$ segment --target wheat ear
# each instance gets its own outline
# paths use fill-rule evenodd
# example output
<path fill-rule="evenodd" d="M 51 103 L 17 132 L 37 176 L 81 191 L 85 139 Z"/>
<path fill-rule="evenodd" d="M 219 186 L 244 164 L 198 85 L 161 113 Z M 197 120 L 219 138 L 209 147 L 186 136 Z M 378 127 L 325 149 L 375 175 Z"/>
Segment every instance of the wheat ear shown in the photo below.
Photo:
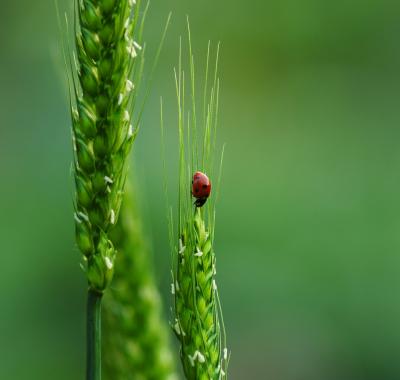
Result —
<path fill-rule="evenodd" d="M 219 83 L 217 76 L 218 52 L 215 68 L 215 74 L 211 89 L 207 88 L 210 45 L 208 50 L 206 68 L 206 81 L 204 89 L 203 121 L 199 123 L 196 116 L 194 60 L 190 40 L 190 29 L 188 29 L 190 59 L 189 63 L 191 103 L 190 111 L 184 110 L 185 102 L 185 80 L 180 49 L 178 73 L 175 73 L 178 106 L 179 136 L 180 148 L 178 218 L 178 232 L 176 236 L 171 227 L 170 234 L 172 242 L 178 237 L 178 244 L 173 244 L 174 260 L 172 291 L 175 303 L 175 319 L 173 328 L 180 343 L 180 355 L 185 375 L 188 380 L 218 380 L 227 378 L 228 356 L 225 339 L 225 333 L 215 277 L 216 273 L 216 259 L 213 247 L 215 214 L 215 195 L 208 200 L 204 207 L 195 207 L 191 195 L 191 175 L 198 170 L 206 172 L 213 178 L 213 152 L 215 148 L 215 135 L 217 123 Z M 202 149 L 198 147 L 198 130 L 203 133 Z"/>
<path fill-rule="evenodd" d="M 102 294 L 112 279 L 116 252 L 109 235 L 110 228 L 117 223 L 125 183 L 127 158 L 136 135 L 131 123 L 131 116 L 128 110 L 132 108 L 135 97 L 133 78 L 136 71 L 136 57 L 141 47 L 133 38 L 138 27 L 139 3 L 134 0 L 76 0 L 74 29 L 76 33 L 76 53 L 71 60 L 72 70 L 72 86 L 74 93 L 71 99 L 71 109 L 73 126 L 74 164 L 74 172 L 76 189 L 75 208 L 76 242 L 83 255 L 84 267 L 89 285 L 87 311 L 87 379 L 101 379 L 101 335 L 100 331 L 101 319 L 101 302 Z"/>
<path fill-rule="evenodd" d="M 75 162 L 76 202 L 76 240 L 87 264 L 87 276 L 90 289 L 102 293 L 111 281 L 114 266 L 115 250 L 108 236 L 108 231 L 117 221 L 125 183 L 127 158 L 135 137 L 129 112 L 133 84 L 130 79 L 137 48 L 133 39 L 137 17 L 131 18 L 133 2 L 126 0 L 109 0 L 97 1 L 85 0 L 78 8 L 79 29 L 76 39 L 76 49 L 79 67 L 78 74 L 79 86 L 75 86 L 77 108 L 72 109 Z"/>
<path fill-rule="evenodd" d="M 215 276 L 215 256 L 212 246 L 210 233 L 206 229 L 202 214 L 199 208 L 196 208 L 194 217 L 181 231 L 179 244 L 178 261 L 175 286 L 176 323 L 174 327 L 177 336 L 181 344 L 181 358 L 185 374 L 188 380 L 218 379 L 225 378 L 226 371 L 223 356 L 225 351 L 221 344 L 221 330 L 217 300 Z"/>
<path fill-rule="evenodd" d="M 145 241 L 137 209 L 132 187 L 128 184 L 121 208 L 120 215 L 117 225 L 111 232 L 111 239 L 118 252 L 112 285 L 104 297 L 103 308 L 103 374 L 105 379 L 112 380 L 142 379 L 151 380 L 171 380 L 176 379 L 173 357 L 169 345 L 168 329 L 162 318 L 161 301 L 155 282 L 148 246 Z"/>

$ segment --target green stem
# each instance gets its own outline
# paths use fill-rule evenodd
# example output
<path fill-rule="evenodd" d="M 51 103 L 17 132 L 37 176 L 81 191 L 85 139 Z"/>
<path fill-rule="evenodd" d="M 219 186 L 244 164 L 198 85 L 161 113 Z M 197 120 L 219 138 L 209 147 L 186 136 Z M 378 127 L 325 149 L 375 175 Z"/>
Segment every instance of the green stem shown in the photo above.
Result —
<path fill-rule="evenodd" d="M 101 306 L 102 294 L 89 288 L 88 292 L 87 305 L 87 371 L 86 380 L 101 380 Z"/>

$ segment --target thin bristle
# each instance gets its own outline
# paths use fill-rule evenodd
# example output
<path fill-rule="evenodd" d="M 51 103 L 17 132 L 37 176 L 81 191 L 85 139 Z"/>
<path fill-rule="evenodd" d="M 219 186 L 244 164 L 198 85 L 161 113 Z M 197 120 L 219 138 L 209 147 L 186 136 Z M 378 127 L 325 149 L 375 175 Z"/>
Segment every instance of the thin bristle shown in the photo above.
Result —
<path fill-rule="evenodd" d="M 144 107 L 147 102 L 153 82 L 153 78 L 158 64 L 161 53 L 165 40 L 170 22 L 171 21 L 172 13 L 169 13 L 162 35 L 156 54 L 154 58 L 152 67 L 151 68 L 148 81 L 147 86 L 144 92 L 144 97 L 142 105 L 139 108 L 137 120 L 136 125 L 140 124 L 144 111 Z M 147 9 L 149 5 L 149 2 L 146 8 L 145 13 L 147 13 Z"/>
<path fill-rule="evenodd" d="M 194 143 L 192 148 L 194 159 L 193 157 L 192 161 L 194 165 L 199 165 L 199 157 L 197 139 L 198 138 L 197 133 L 197 124 L 196 105 L 196 101 L 195 92 L 196 94 L 195 85 L 195 70 L 194 57 L 192 47 L 191 35 L 189 19 L 187 15 L 187 32 L 188 36 L 189 56 L 190 76 L 191 98 L 191 104 L 192 109 L 191 111 L 192 117 L 193 139 Z"/>

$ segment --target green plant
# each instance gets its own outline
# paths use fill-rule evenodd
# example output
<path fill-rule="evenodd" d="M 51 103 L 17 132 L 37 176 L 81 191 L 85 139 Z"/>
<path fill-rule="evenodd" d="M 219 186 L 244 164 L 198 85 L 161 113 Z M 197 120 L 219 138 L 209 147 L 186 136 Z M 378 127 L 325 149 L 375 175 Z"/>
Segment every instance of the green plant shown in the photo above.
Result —
<path fill-rule="evenodd" d="M 103 308 L 103 374 L 106 379 L 113 380 L 171 380 L 176 379 L 173 357 L 170 351 L 167 326 L 162 319 L 161 301 L 155 283 L 148 247 L 144 238 L 132 186 L 128 184 L 122 205 L 118 222 L 111 232 L 111 240 L 118 252 L 112 284 L 104 297 Z"/>
<path fill-rule="evenodd" d="M 116 251 L 109 235 L 110 229 L 117 223 L 126 179 L 127 158 L 136 135 L 136 130 L 133 126 L 130 112 L 133 108 L 136 97 L 135 80 L 140 75 L 141 67 L 136 57 L 142 46 L 132 38 L 140 33 L 142 23 L 138 23 L 140 0 L 76 0 L 75 5 L 76 61 L 72 68 L 77 67 L 77 72 L 72 71 L 72 87 L 74 92 L 71 98 L 71 106 L 74 155 L 74 170 L 76 193 L 75 202 L 76 242 L 83 255 L 83 265 L 88 282 L 87 325 L 87 379 L 101 379 L 101 335 L 100 331 L 102 294 L 111 282 L 114 270 Z"/>
<path fill-rule="evenodd" d="M 202 143 L 198 141 L 199 124 L 196 113 L 195 84 L 195 70 L 189 28 L 189 63 L 191 103 L 191 110 L 185 110 L 185 79 L 182 67 L 182 48 L 180 48 L 178 73 L 175 72 L 176 90 L 178 105 L 178 123 L 180 152 L 179 169 L 178 230 L 175 234 L 171 216 L 170 219 L 170 238 L 173 255 L 173 276 L 172 291 L 174 299 L 175 318 L 173 328 L 180 343 L 180 357 L 187 380 L 225 379 L 227 375 L 228 355 L 223 321 L 215 277 L 216 273 L 216 263 L 213 245 L 214 235 L 216 194 L 210 198 L 203 208 L 195 207 L 191 195 L 191 175 L 198 170 L 209 174 L 210 178 L 214 177 L 214 157 L 218 108 L 219 81 L 217 76 L 218 54 L 216 60 L 214 76 L 210 90 L 208 86 L 210 45 L 208 47 L 204 87 L 202 128 L 203 136 Z M 163 126 L 163 117 L 160 122 Z"/>

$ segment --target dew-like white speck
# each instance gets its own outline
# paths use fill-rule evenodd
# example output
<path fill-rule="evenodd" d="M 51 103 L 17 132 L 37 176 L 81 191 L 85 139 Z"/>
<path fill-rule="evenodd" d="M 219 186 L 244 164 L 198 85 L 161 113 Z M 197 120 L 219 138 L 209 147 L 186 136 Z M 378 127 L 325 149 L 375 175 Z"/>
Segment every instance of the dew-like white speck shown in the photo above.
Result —
<path fill-rule="evenodd" d="M 130 37 L 128 31 L 129 30 L 125 30 L 124 37 L 125 41 L 128 42 L 130 41 Z"/>
<path fill-rule="evenodd" d="M 135 47 L 131 41 L 131 44 L 130 42 L 126 48 L 127 51 L 129 55 L 133 58 L 134 58 L 138 55 L 137 54 Z"/>
<path fill-rule="evenodd" d="M 195 363 L 194 362 L 194 358 L 189 354 L 188 353 L 188 358 L 192 367 L 194 367 Z"/>
<path fill-rule="evenodd" d="M 122 103 L 124 95 L 121 93 L 120 93 L 118 97 L 118 105 L 120 106 Z"/>
<path fill-rule="evenodd" d="M 179 254 L 183 254 L 186 248 L 186 246 L 183 246 L 182 240 L 180 238 L 179 240 Z"/>
<path fill-rule="evenodd" d="M 133 45 L 139 50 L 142 50 L 142 47 L 135 41 L 133 41 Z"/>
<path fill-rule="evenodd" d="M 130 124 L 128 132 L 128 138 L 132 137 L 133 135 L 134 130 L 132 124 Z"/>
<path fill-rule="evenodd" d="M 176 331 L 177 335 L 180 335 L 181 333 L 181 329 L 179 323 L 177 319 L 175 319 L 174 330 Z"/>
<path fill-rule="evenodd" d="M 126 82 L 126 92 L 128 92 L 128 93 L 133 90 L 134 86 L 134 85 L 132 81 L 128 79 Z"/>
<path fill-rule="evenodd" d="M 197 351 L 198 356 L 197 354 L 198 361 L 201 363 L 204 363 L 205 362 L 205 358 L 203 354 L 201 352 Z"/>
<path fill-rule="evenodd" d="M 88 222 L 89 220 L 88 216 L 82 212 L 80 210 L 78 213 L 78 216 L 82 218 L 83 219 Z"/>
<path fill-rule="evenodd" d="M 109 177 L 108 176 L 104 176 L 104 180 L 106 184 L 107 183 L 112 184 L 113 182 L 113 180 Z"/>
<path fill-rule="evenodd" d="M 105 261 L 106 266 L 110 271 L 113 267 L 113 264 L 110 258 L 109 257 L 105 257 L 104 261 Z"/>
<path fill-rule="evenodd" d="M 197 252 L 194 253 L 194 256 L 199 257 L 203 256 L 203 252 L 199 250 L 198 246 L 196 249 L 197 249 Z"/>
<path fill-rule="evenodd" d="M 200 351 L 196 350 L 192 357 L 189 353 L 188 357 L 192 367 L 194 367 L 196 359 L 199 363 L 203 363 L 205 362 L 205 358 L 203 354 Z"/>

